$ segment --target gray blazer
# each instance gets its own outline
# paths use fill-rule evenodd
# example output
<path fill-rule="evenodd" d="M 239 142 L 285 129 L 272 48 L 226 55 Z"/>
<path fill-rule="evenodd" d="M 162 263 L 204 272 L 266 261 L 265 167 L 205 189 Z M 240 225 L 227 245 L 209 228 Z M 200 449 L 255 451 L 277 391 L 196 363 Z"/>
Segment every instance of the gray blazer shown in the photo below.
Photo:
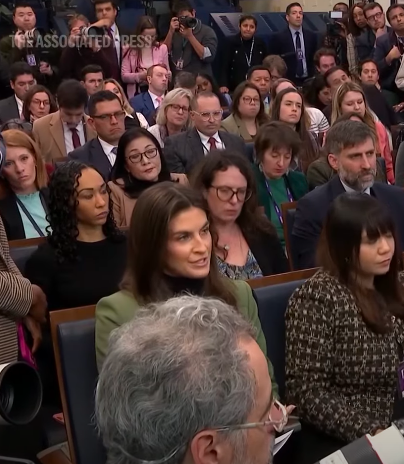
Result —
<path fill-rule="evenodd" d="M 165 145 L 163 150 L 170 173 L 184 173 L 188 175 L 198 162 L 204 158 L 205 152 L 197 130 L 193 128 L 184 132 L 168 137 L 165 141 Z M 227 149 L 237 152 L 247 157 L 247 153 L 245 145 L 241 138 L 223 131 L 219 130 L 219 136 Z"/>
<path fill-rule="evenodd" d="M 0 124 L 3 124 L 11 119 L 19 119 L 20 115 L 18 110 L 18 106 L 14 95 L 0 101 Z"/>

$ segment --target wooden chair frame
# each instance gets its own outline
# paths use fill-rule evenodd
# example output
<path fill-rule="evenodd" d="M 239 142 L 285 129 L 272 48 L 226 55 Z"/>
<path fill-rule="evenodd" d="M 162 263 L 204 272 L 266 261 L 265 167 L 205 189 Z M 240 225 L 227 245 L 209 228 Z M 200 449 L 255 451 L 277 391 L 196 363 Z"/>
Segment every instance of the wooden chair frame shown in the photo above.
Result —
<path fill-rule="evenodd" d="M 296 271 L 264 277 L 256 279 L 246 280 L 252 289 L 262 288 L 267 286 L 281 284 L 299 280 L 305 280 L 313 276 L 318 270 L 318 268 L 309 269 Z"/>

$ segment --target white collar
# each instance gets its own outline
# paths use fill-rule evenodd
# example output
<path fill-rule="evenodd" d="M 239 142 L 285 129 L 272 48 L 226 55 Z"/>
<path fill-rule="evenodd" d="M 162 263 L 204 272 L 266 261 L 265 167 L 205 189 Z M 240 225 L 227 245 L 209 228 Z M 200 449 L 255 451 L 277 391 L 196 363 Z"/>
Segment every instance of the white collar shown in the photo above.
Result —
<path fill-rule="evenodd" d="M 105 154 L 108 155 L 111 153 L 114 148 L 117 148 L 113 145 L 112 145 L 98 137 L 98 139 L 100 143 Z"/>
<path fill-rule="evenodd" d="M 296 33 L 297 32 L 298 32 L 302 35 L 303 30 L 302 32 L 302 26 L 298 27 L 300 28 L 296 28 L 294 27 L 289 25 L 289 30 L 291 31 L 292 35 Z"/>
<path fill-rule="evenodd" d="M 14 94 L 17 104 L 17 105 L 22 107 L 23 105 L 23 101 L 18 97 L 16 96 L 18 95 Z"/>
<path fill-rule="evenodd" d="M 358 193 L 358 192 L 347 185 L 340 179 L 341 183 L 342 184 L 344 188 L 347 193 Z M 364 193 L 370 195 L 370 187 L 367 188 L 367 189 L 360 193 Z"/>
<path fill-rule="evenodd" d="M 152 99 L 153 100 L 160 99 L 162 100 L 164 96 L 164 95 L 159 96 L 153 93 L 150 90 L 148 91 Z"/>
<path fill-rule="evenodd" d="M 208 142 L 210 138 L 214 138 L 218 143 L 221 143 L 221 140 L 217 131 L 213 136 L 208 136 L 204 134 L 197 130 L 198 133 L 200 137 L 201 141 L 204 145 L 208 144 Z"/>

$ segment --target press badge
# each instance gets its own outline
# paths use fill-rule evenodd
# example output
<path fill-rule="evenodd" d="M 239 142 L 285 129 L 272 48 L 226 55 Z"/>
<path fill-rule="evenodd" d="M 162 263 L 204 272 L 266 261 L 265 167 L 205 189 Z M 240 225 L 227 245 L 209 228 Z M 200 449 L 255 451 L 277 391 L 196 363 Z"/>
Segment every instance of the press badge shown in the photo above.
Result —
<path fill-rule="evenodd" d="M 184 62 L 182 58 L 178 59 L 178 60 L 176 64 L 176 69 L 178 70 L 182 70 L 183 68 Z"/>
<path fill-rule="evenodd" d="M 304 58 L 303 51 L 300 49 L 299 49 L 295 52 L 297 52 L 297 59 L 299 60 L 303 60 Z"/>
<path fill-rule="evenodd" d="M 28 65 L 32 66 L 36 66 L 37 65 L 35 55 L 31 54 L 28 54 L 26 57 L 26 58 Z"/>
<path fill-rule="evenodd" d="M 404 399 L 404 362 L 402 362 L 399 364 L 398 371 L 398 386 L 399 390 L 398 392 L 399 394 L 399 398 Z"/>

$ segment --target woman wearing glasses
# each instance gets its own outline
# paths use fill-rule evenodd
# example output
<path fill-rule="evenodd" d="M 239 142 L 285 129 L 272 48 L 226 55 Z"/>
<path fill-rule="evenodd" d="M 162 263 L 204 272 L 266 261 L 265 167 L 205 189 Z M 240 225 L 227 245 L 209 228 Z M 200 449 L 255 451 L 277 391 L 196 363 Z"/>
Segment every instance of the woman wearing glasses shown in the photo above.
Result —
<path fill-rule="evenodd" d="M 221 122 L 221 128 L 227 132 L 240 136 L 246 142 L 252 142 L 257 133 L 259 126 L 270 120 L 265 113 L 265 108 L 258 89 L 255 85 L 249 82 L 243 82 L 236 87 L 233 97 L 232 113 L 225 119 Z"/>
<path fill-rule="evenodd" d="M 164 148 L 165 139 L 169 136 L 182 132 L 188 128 L 190 119 L 189 118 L 190 103 L 193 97 L 191 90 L 181 88 L 177 88 L 167 93 L 157 112 L 156 120 L 156 124 L 150 127 L 149 130 L 155 137 L 158 141 L 161 147 Z"/>
<path fill-rule="evenodd" d="M 52 113 L 55 113 L 58 109 L 54 98 L 50 91 L 45 87 L 41 85 L 36 85 L 31 87 L 25 95 L 22 113 L 24 120 L 33 123 L 34 121 Z"/>
<path fill-rule="evenodd" d="M 191 184 L 195 190 L 202 192 L 207 206 L 213 238 L 213 245 L 220 273 L 230 279 L 247 280 L 275 274 L 288 272 L 288 263 L 274 227 L 258 208 L 256 185 L 253 172 L 247 160 L 237 154 L 225 150 L 210 153 L 199 165 L 191 178 Z"/>
<path fill-rule="evenodd" d="M 117 155 L 109 184 L 113 206 L 114 219 L 119 227 L 125 227 L 129 226 L 132 212 L 138 197 L 145 190 L 156 183 L 170 180 L 183 183 L 187 183 L 187 179 L 185 175 L 181 174 L 170 174 L 165 161 L 160 145 L 154 136 L 148 130 L 141 128 L 136 128 L 125 132 L 120 139 L 118 146 Z"/>

